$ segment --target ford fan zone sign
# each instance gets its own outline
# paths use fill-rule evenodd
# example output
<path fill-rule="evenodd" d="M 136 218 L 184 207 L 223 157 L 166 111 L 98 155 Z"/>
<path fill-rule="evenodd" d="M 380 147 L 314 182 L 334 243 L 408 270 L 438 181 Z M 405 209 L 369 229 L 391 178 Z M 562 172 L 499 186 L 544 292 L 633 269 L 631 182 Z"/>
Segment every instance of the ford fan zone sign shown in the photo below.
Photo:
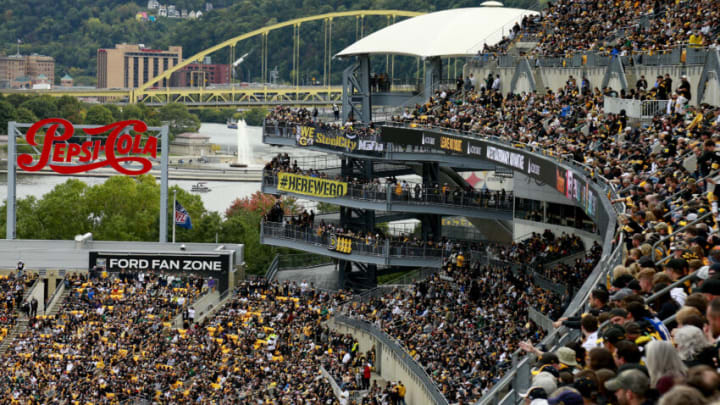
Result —
<path fill-rule="evenodd" d="M 54 171 L 60 174 L 76 174 L 107 166 L 111 167 L 119 173 L 132 176 L 146 173 L 152 169 L 152 163 L 149 157 L 157 158 L 158 137 L 141 135 L 149 128 L 144 122 L 136 120 L 121 121 L 111 124 L 94 128 L 86 128 L 80 129 L 92 139 L 81 143 L 68 142 L 76 132 L 73 124 L 62 118 L 48 118 L 33 124 L 26 133 L 25 139 L 29 145 L 43 148 L 36 162 L 32 154 L 20 154 L 17 158 L 17 164 L 21 169 L 31 172 L 39 171 L 48 166 Z M 142 167 L 134 170 L 124 167 L 128 163 L 139 163 Z M 47 126 L 41 145 L 38 141 L 38 133 Z M 104 139 L 93 139 L 91 138 L 108 133 Z M 136 156 L 125 156 L 131 153 Z M 132 129 L 134 135 L 129 134 Z"/>

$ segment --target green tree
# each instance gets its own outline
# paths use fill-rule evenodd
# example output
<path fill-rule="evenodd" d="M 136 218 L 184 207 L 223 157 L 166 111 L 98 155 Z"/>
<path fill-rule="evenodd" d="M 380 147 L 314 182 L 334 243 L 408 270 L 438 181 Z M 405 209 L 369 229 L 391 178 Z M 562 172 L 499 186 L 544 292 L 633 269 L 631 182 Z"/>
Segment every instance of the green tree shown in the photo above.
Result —
<path fill-rule="evenodd" d="M 93 125 L 105 125 L 110 124 L 115 121 L 112 113 L 107 107 L 100 105 L 94 105 L 88 109 L 85 118 L 85 123 Z"/>
<path fill-rule="evenodd" d="M 58 110 L 54 100 L 52 96 L 47 96 L 43 95 L 45 96 L 34 97 L 22 103 L 20 107 L 25 108 L 31 111 L 39 119 L 52 118 L 58 116 Z"/>
<path fill-rule="evenodd" d="M 93 232 L 98 240 L 142 240 L 149 241 L 158 240 L 159 206 L 160 196 L 159 187 L 153 176 L 143 175 L 138 177 L 116 176 L 107 179 L 104 183 L 92 187 L 87 193 L 86 205 L 93 224 Z"/>
<path fill-rule="evenodd" d="M 29 109 L 24 107 L 19 107 L 16 111 L 16 121 L 22 123 L 34 123 L 38 121 L 38 117 Z"/>
<path fill-rule="evenodd" d="M 125 120 L 144 120 L 144 112 L 138 105 L 128 104 L 122 108 L 122 118 Z"/>
<path fill-rule="evenodd" d="M 169 125 L 171 140 L 176 135 L 185 132 L 196 132 L 200 126 L 200 121 L 196 115 L 190 113 L 185 105 L 177 103 L 171 103 L 159 108 L 155 117 L 163 123 Z"/>
<path fill-rule="evenodd" d="M 16 116 L 16 110 L 14 106 L 9 102 L 4 100 L 0 100 L 0 133 L 7 134 L 8 122 L 14 120 Z"/>
<path fill-rule="evenodd" d="M 257 107 L 253 107 L 243 113 L 243 117 L 248 125 L 255 126 L 262 126 L 263 120 L 267 116 L 268 112 L 267 108 Z"/>
<path fill-rule="evenodd" d="M 85 201 L 85 194 L 88 189 L 87 184 L 77 179 L 72 179 L 57 186 L 36 203 L 35 215 L 42 226 L 39 238 L 46 239 L 72 239 L 75 235 L 84 233 L 92 230 L 91 222 Z"/>
<path fill-rule="evenodd" d="M 83 118 L 82 113 L 83 105 L 76 97 L 68 96 L 62 96 L 56 100 L 56 105 L 59 111 L 59 117 L 66 119 L 76 125 L 83 124 Z"/>

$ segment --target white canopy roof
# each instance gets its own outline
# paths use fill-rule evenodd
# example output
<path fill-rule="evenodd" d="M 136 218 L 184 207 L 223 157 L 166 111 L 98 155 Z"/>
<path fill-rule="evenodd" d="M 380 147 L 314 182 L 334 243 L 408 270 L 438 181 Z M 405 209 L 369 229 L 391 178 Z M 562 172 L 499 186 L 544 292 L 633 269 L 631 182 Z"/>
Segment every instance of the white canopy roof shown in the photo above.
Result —
<path fill-rule="evenodd" d="M 441 56 L 472 56 L 482 50 L 485 44 L 491 46 L 499 42 L 503 36 L 508 34 L 513 25 L 527 15 L 538 15 L 535 11 L 522 9 L 498 7 L 476 7 L 445 10 L 419 16 L 402 21 L 375 32 L 349 46 L 336 55 L 345 56 L 364 54 L 397 54 L 424 57 Z"/>

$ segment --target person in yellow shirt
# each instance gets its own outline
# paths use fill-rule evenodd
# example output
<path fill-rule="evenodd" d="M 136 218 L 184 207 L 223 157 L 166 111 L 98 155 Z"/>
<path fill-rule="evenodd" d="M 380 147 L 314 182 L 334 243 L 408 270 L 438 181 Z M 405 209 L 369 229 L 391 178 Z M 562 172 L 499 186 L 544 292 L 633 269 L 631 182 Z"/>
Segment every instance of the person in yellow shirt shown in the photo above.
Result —
<path fill-rule="evenodd" d="M 406 392 L 406 388 L 402 383 L 401 381 L 398 381 L 397 389 L 398 399 L 398 404 L 406 405 L 405 398 Z"/>
<path fill-rule="evenodd" d="M 463 253 L 461 252 L 459 252 L 457 257 L 456 260 L 457 268 L 459 269 L 463 269 L 465 263 L 465 259 Z"/>
<path fill-rule="evenodd" d="M 698 31 L 694 31 L 690 36 L 688 42 L 690 46 L 695 48 L 700 47 L 702 46 L 704 41 L 703 38 L 702 34 Z"/>

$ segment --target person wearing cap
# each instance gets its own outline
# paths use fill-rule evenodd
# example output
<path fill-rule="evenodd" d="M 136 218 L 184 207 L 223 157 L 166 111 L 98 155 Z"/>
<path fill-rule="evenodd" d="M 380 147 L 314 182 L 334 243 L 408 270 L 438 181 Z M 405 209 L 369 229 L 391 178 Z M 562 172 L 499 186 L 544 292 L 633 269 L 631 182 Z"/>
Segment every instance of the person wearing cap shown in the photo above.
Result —
<path fill-rule="evenodd" d="M 567 371 L 571 373 L 575 374 L 580 366 L 577 362 L 575 350 L 568 347 L 560 347 L 556 352 L 560 364 L 559 371 Z"/>
<path fill-rule="evenodd" d="M 596 399 L 598 393 L 598 389 L 597 378 L 592 371 L 584 371 L 579 373 L 572 386 L 580 393 L 583 399 L 586 404 L 593 404 L 597 402 Z"/>
<path fill-rule="evenodd" d="M 625 330 L 622 326 L 618 325 L 611 324 L 602 331 L 603 346 L 609 351 L 614 354 L 616 349 L 615 345 L 619 342 L 625 339 Z"/>
<path fill-rule="evenodd" d="M 703 282 L 699 289 L 693 290 L 693 292 L 698 292 L 703 294 L 709 302 L 713 301 L 715 298 L 720 297 L 720 279 L 716 278 L 709 278 Z"/>
<path fill-rule="evenodd" d="M 548 399 L 548 405 L 584 405 L 584 401 L 582 396 L 575 388 L 569 387 L 565 387 L 557 393 L 552 397 Z"/>
<path fill-rule="evenodd" d="M 540 355 L 537 362 L 536 367 L 532 370 L 532 374 L 536 375 L 544 371 L 552 373 L 553 375 L 557 375 L 557 371 L 560 367 L 560 363 L 557 354 L 550 352 L 545 352 Z"/>
<path fill-rule="evenodd" d="M 524 400 L 524 405 L 535 405 L 546 404 L 547 402 L 548 395 L 543 387 L 537 386 L 531 386 L 526 393 L 520 395 Z"/>
<path fill-rule="evenodd" d="M 557 378 L 554 374 L 545 371 L 533 376 L 531 384 L 531 388 L 524 394 L 521 394 L 525 397 L 535 388 L 540 388 L 544 390 L 546 397 L 550 394 L 554 392 L 558 387 L 558 382 Z"/>
<path fill-rule="evenodd" d="M 650 387 L 649 377 L 639 370 L 625 370 L 614 378 L 605 382 L 605 388 L 610 392 L 614 393 L 619 405 L 639 405 L 652 404 L 655 402 L 645 397 Z"/>
<path fill-rule="evenodd" d="M 610 311 L 609 316 L 610 314 L 610 319 L 609 319 L 612 324 L 621 326 L 627 321 L 627 317 L 628 313 L 625 309 L 621 308 L 615 308 Z"/>

